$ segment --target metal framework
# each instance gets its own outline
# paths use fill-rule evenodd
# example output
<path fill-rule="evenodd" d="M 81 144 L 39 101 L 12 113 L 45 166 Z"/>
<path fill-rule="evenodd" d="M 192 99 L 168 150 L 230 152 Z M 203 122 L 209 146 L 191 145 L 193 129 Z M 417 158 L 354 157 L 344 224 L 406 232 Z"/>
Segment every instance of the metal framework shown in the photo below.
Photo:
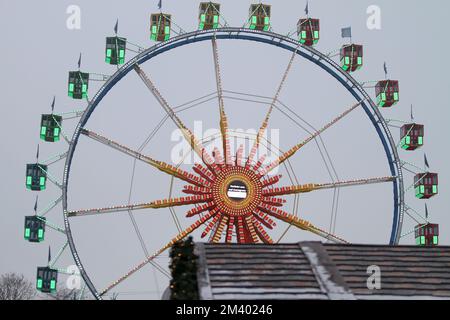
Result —
<path fill-rule="evenodd" d="M 35 210 L 37 219 L 46 223 L 48 227 L 64 235 L 67 240 L 51 261 L 49 256 L 48 269 L 65 274 L 75 274 L 54 266 L 68 247 L 85 283 L 80 298 L 86 286 L 98 300 L 108 296 L 113 288 L 148 264 L 152 265 L 164 275 L 170 276 L 155 260 L 175 243 L 204 226 L 202 237 L 209 236 L 209 241 L 230 243 L 234 240 L 239 243 L 275 243 L 267 231 L 273 229 L 279 220 L 289 225 L 280 240 L 292 226 L 337 243 L 348 243 L 345 239 L 333 234 L 333 216 L 337 211 L 337 202 L 340 188 L 373 184 L 392 183 L 393 193 L 393 217 L 389 242 L 392 246 L 399 243 L 399 239 L 415 231 L 402 231 L 403 219 L 405 214 L 422 226 L 428 226 L 428 211 L 426 218 L 405 203 L 405 193 L 415 185 L 405 188 L 402 170 L 425 176 L 421 169 L 407 162 L 400 160 L 398 152 L 399 144 L 395 142 L 389 129 L 393 120 L 384 120 L 377 105 L 365 90 L 365 83 L 360 83 L 333 61 L 331 54 L 323 54 L 311 46 L 305 45 L 294 39 L 273 32 L 269 25 L 265 28 L 231 28 L 226 23 L 219 28 L 209 28 L 187 33 L 181 29 L 177 36 L 147 49 L 128 43 L 138 48 L 136 56 L 117 69 L 113 76 L 91 73 L 91 80 L 105 82 L 92 98 L 85 93 L 88 109 L 59 115 L 59 120 L 52 124 L 69 146 L 68 151 L 36 164 L 46 179 L 62 191 L 61 195 L 38 214 L 36 201 Z M 164 111 L 166 115 L 157 126 L 157 131 L 169 118 L 181 131 L 184 138 L 201 161 L 193 166 L 192 173 L 144 154 L 142 150 L 156 132 L 152 133 L 140 149 L 134 150 L 86 128 L 87 123 L 99 104 L 114 86 L 132 71 L 136 73 Z M 104 208 L 85 209 L 68 211 L 68 192 L 72 162 L 81 135 L 134 158 L 135 162 L 141 161 L 169 175 L 172 179 L 169 197 L 140 204 L 127 204 Z M 81 261 L 72 235 L 70 219 L 80 219 L 84 216 L 117 214 L 126 211 L 131 218 L 145 254 L 145 259 L 102 290 L 98 290 L 93 284 Z M 184 46 L 205 41 L 211 41 L 217 91 L 173 109 L 161 93 L 150 76 L 140 66 L 159 55 Z M 362 108 L 374 127 L 383 146 L 390 171 L 390 176 L 343 181 L 338 176 L 320 135 L 358 108 Z M 252 96 L 223 89 L 218 41 L 236 40 L 257 42 L 287 50 L 292 54 L 273 97 Z M 352 95 L 356 102 L 319 129 L 314 128 L 279 100 L 284 86 L 295 60 L 298 56 L 315 64 L 330 75 Z M 230 99 L 245 100 L 267 105 L 267 113 L 255 137 L 247 158 L 241 145 L 235 154 L 231 153 L 230 139 L 235 133 L 229 128 L 225 100 Z M 269 164 L 265 164 L 265 155 L 255 158 L 261 144 L 267 147 L 264 136 L 275 108 L 302 127 L 291 115 L 303 121 L 310 129 L 303 128 L 309 136 L 285 152 L 277 150 L 281 155 Z M 153 254 L 149 254 L 132 213 L 135 210 L 169 208 L 179 233 Z M 216 138 L 221 138 L 222 150 L 215 148 L 211 154 L 206 149 L 204 140 L 200 140 L 183 122 L 177 113 L 217 98 L 218 104 L 220 132 Z M 316 141 L 332 181 L 328 183 L 299 184 L 289 160 L 307 144 Z M 328 232 L 298 217 L 299 195 L 326 189 L 334 189 L 332 219 Z M 46 219 L 47 213 L 62 202 L 65 228 L 58 227 Z M 173 208 L 195 204 L 193 208 L 186 211 L 186 216 L 195 222 L 183 230 Z M 65 160 L 62 183 L 51 175 L 46 166 Z M 71 140 L 62 129 L 61 120 L 80 118 Z M 267 176 L 271 171 L 280 165 L 285 167 L 291 183 L 286 186 L 279 186 L 281 175 Z M 184 197 L 172 197 L 173 179 L 180 179 L 184 184 Z M 293 212 L 283 210 L 286 195 L 294 195 Z M 321 150 L 320 143 L 325 147 L 324 155 Z M 263 103 L 251 99 L 265 99 Z M 331 164 L 331 170 L 328 166 L 326 157 Z"/>
<path fill-rule="evenodd" d="M 235 225 L 238 242 L 272 242 L 264 228 L 272 228 L 274 218 L 319 235 L 326 239 L 337 242 L 346 241 L 280 209 L 284 201 L 276 196 L 309 192 L 316 190 L 374 183 L 393 182 L 394 209 L 390 240 L 390 244 L 398 244 L 405 208 L 402 163 L 397 152 L 397 146 L 392 137 L 387 123 L 366 91 L 349 73 L 345 72 L 328 56 L 311 47 L 301 45 L 291 38 L 271 32 L 237 28 L 224 27 L 219 29 L 196 31 L 182 34 L 145 50 L 129 61 L 110 77 L 92 99 L 82 116 L 69 143 L 69 150 L 62 158 L 66 159 L 62 184 L 56 183 L 62 190 L 65 232 L 74 259 L 87 286 L 98 300 L 112 289 L 170 247 L 175 242 L 185 237 L 205 223 L 206 227 L 203 237 L 210 233 L 212 241 L 217 242 L 223 234 L 227 242 L 231 239 Z M 101 291 L 97 290 L 91 281 L 78 255 L 70 226 L 69 218 L 91 214 L 100 214 L 149 208 L 159 208 L 185 205 L 194 203 L 203 204 L 189 211 L 187 216 L 195 216 L 205 212 L 195 223 L 180 233 L 162 248 L 139 264 L 123 276 Z M 172 176 L 184 180 L 187 184 L 184 191 L 192 196 L 159 200 L 145 204 L 83 210 L 69 212 L 67 196 L 72 160 L 81 134 L 147 163 Z M 141 154 L 84 128 L 97 106 L 113 87 L 134 69 L 168 115 L 181 130 L 185 138 L 199 157 L 204 161 L 203 165 L 197 164 L 194 169 L 198 176 L 193 175 L 183 170 Z M 228 123 L 225 111 L 217 43 L 218 39 L 254 41 L 278 47 L 292 52 L 292 56 L 266 117 L 259 131 L 247 161 L 244 160 L 241 148 L 235 158 L 231 155 L 228 138 L 229 134 Z M 391 173 L 390 177 L 341 182 L 334 182 L 327 184 L 312 184 L 273 188 L 278 181 L 276 177 L 265 179 L 265 175 L 291 157 L 303 146 L 314 139 L 353 110 L 361 106 L 371 121 L 383 145 Z M 255 163 L 253 159 L 290 69 L 296 56 L 300 56 L 316 64 L 332 76 L 352 94 L 357 103 L 302 142 L 286 152 L 270 165 L 264 167 L 262 159 Z M 147 61 L 170 50 L 201 41 L 211 41 L 212 45 L 217 87 L 217 96 L 219 103 L 220 125 L 224 155 L 217 152 L 211 157 L 205 150 L 204 146 L 181 121 L 140 66 Z M 216 191 L 211 189 L 215 181 L 227 178 L 229 173 L 224 174 L 228 164 L 229 170 L 235 170 L 239 161 L 242 169 L 233 173 L 233 177 L 244 180 L 256 194 L 252 199 L 255 204 L 254 216 L 240 217 L 238 209 L 219 202 L 214 196 Z M 230 215 L 219 215 L 220 210 L 230 210 Z"/>

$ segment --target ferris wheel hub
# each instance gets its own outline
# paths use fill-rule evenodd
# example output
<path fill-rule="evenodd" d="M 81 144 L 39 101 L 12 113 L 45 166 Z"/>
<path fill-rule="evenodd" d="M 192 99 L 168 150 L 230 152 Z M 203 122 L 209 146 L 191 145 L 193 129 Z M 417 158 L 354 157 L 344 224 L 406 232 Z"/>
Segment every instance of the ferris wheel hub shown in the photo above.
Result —
<path fill-rule="evenodd" d="M 227 194 L 228 198 L 232 201 L 239 202 L 241 202 L 247 198 L 248 194 L 248 188 L 244 181 L 238 180 L 234 180 L 228 185 L 227 190 Z"/>
<path fill-rule="evenodd" d="M 212 186 L 212 192 L 214 201 L 224 214 L 230 216 L 243 216 L 250 215 L 254 211 L 261 202 L 263 197 L 262 192 L 263 187 L 257 175 L 254 171 L 238 166 L 228 166 L 221 171 L 217 176 Z"/>

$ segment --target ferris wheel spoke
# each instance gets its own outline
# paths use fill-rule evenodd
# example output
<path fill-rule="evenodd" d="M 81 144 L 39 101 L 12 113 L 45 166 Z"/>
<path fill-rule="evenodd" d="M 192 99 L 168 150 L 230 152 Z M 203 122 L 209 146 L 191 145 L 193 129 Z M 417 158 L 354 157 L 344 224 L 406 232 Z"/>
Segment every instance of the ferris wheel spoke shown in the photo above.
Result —
<path fill-rule="evenodd" d="M 177 168 L 162 161 L 156 160 L 142 154 L 137 151 L 133 150 L 114 141 L 86 129 L 82 129 L 81 132 L 84 135 L 94 140 L 112 148 L 116 150 L 148 164 L 165 173 L 187 182 L 195 185 L 204 187 L 210 185 L 207 181 L 179 168 Z"/>
<path fill-rule="evenodd" d="M 205 204 L 198 206 L 190 210 L 186 213 L 186 217 L 190 218 L 191 217 L 198 215 L 199 215 L 204 212 L 210 210 L 216 206 L 216 204 L 212 201 Z"/>
<path fill-rule="evenodd" d="M 219 54 L 217 44 L 216 37 L 212 37 L 212 44 L 215 72 L 216 82 L 218 97 L 219 106 L 220 122 L 220 127 L 222 139 L 223 149 L 224 154 L 226 163 L 230 165 L 232 164 L 231 153 L 228 131 L 228 119 L 224 108 L 223 89 L 222 84 L 220 67 Z"/>
<path fill-rule="evenodd" d="M 309 222 L 304 220 L 296 219 L 301 221 L 300 223 L 297 221 L 292 221 L 294 226 L 303 230 L 308 231 L 321 237 L 327 240 L 331 241 L 335 243 L 345 244 L 349 244 L 350 243 L 340 237 L 316 227 Z"/>
<path fill-rule="evenodd" d="M 204 238 L 214 229 L 218 222 L 221 217 L 220 215 L 215 215 L 213 219 L 207 224 L 202 234 L 201 235 L 202 240 Z"/>
<path fill-rule="evenodd" d="M 246 216 L 245 219 L 246 225 L 249 232 L 250 237 L 253 243 L 255 243 L 255 244 L 259 242 L 259 238 L 255 229 L 254 220 L 252 216 Z"/>
<path fill-rule="evenodd" d="M 183 197 L 179 198 L 158 200 L 148 203 L 138 204 L 134 204 L 122 206 L 118 206 L 103 208 L 85 209 L 87 210 L 70 211 L 65 214 L 69 217 L 74 217 L 95 215 L 99 215 L 109 213 L 125 212 L 137 210 L 150 209 L 156 209 L 189 205 L 207 202 L 211 200 L 212 195 L 197 195 L 195 196 Z"/>
<path fill-rule="evenodd" d="M 183 136 L 192 149 L 199 157 L 206 166 L 214 173 L 219 169 L 215 164 L 213 159 L 211 157 L 206 151 L 202 144 L 193 133 L 181 120 L 176 114 L 172 107 L 168 103 L 145 72 L 142 70 L 138 64 L 134 64 L 134 69 L 144 83 L 154 96 L 158 102 L 175 124 L 180 130 Z"/>
<path fill-rule="evenodd" d="M 63 187 L 61 183 L 57 181 L 57 179 L 52 176 L 45 168 L 40 165 L 38 165 L 41 171 L 45 173 L 47 177 L 47 179 L 57 187 L 60 189 L 63 189 Z"/>
<path fill-rule="evenodd" d="M 245 243 L 245 234 L 243 218 L 241 217 L 237 217 L 236 225 L 237 237 L 237 242 L 240 243 Z"/>
<path fill-rule="evenodd" d="M 243 165 L 244 155 L 244 146 L 241 144 L 238 149 L 236 153 L 235 162 L 234 161 L 235 166 L 237 166 L 241 167 L 245 166 L 245 162 Z"/>
<path fill-rule="evenodd" d="M 219 243 L 220 239 L 221 239 L 226 226 L 227 226 L 229 221 L 229 217 L 224 215 L 223 215 L 218 223 L 217 227 L 214 232 L 212 238 L 212 243 Z"/>
<path fill-rule="evenodd" d="M 215 178 L 211 172 L 200 164 L 196 163 L 193 168 L 194 173 L 195 172 L 204 179 L 209 182 L 212 183 L 214 182 Z"/>
<path fill-rule="evenodd" d="M 255 165 L 254 164 L 253 171 L 258 172 L 259 172 L 259 170 L 264 163 L 265 159 L 266 161 L 267 155 L 266 156 L 265 154 L 261 156 L 256 164 Z"/>
<path fill-rule="evenodd" d="M 267 233 L 259 221 L 253 216 L 252 219 L 253 219 L 253 223 L 256 229 L 255 230 L 257 235 L 262 242 L 266 244 L 273 244 L 274 242 L 271 238 Z"/>
<path fill-rule="evenodd" d="M 263 203 L 278 207 L 282 207 L 286 202 L 286 200 L 281 198 L 278 198 L 268 195 L 264 197 L 262 201 Z"/>
<path fill-rule="evenodd" d="M 319 130 L 314 133 L 304 141 L 296 145 L 288 151 L 284 153 L 278 158 L 270 164 L 263 170 L 262 169 L 261 175 L 266 175 L 275 168 L 283 163 L 294 155 L 302 148 L 307 144 L 316 138 L 328 129 L 337 123 L 344 118 L 363 103 L 367 99 L 363 99 L 348 109 L 323 127 Z"/>
<path fill-rule="evenodd" d="M 277 219 L 283 221 L 300 229 L 306 231 L 313 233 L 320 236 L 325 239 L 332 241 L 336 243 L 348 243 L 347 241 L 335 235 L 325 231 L 313 225 L 311 222 L 301 219 L 294 215 L 288 213 L 284 211 L 268 205 L 263 205 L 259 207 L 260 210 Z"/>
<path fill-rule="evenodd" d="M 206 203 L 210 202 L 212 199 L 212 195 L 206 194 L 202 195 L 198 195 L 169 199 L 158 200 L 154 202 L 152 208 L 158 209 L 159 208 L 175 207 L 180 206 L 184 206 L 193 204 Z"/>
<path fill-rule="evenodd" d="M 254 211 L 254 216 L 257 221 L 258 219 L 259 224 L 261 224 L 265 226 L 267 228 L 271 230 L 275 227 L 276 227 L 276 223 L 270 218 L 268 214 L 261 211 L 261 210 L 258 209 Z"/>
<path fill-rule="evenodd" d="M 212 210 L 207 214 L 186 229 L 181 232 L 168 243 L 154 254 L 148 257 L 143 261 L 117 280 L 115 281 L 101 292 L 99 296 L 103 296 L 107 293 L 112 289 L 118 285 L 152 261 L 157 257 L 170 248 L 177 242 L 182 240 L 191 234 L 196 230 L 202 225 L 212 218 L 216 216 L 218 212 L 217 210 Z"/>
<path fill-rule="evenodd" d="M 85 216 L 98 215 L 110 213 L 126 212 L 130 211 L 146 209 L 150 208 L 151 204 L 152 203 L 148 203 L 144 204 L 133 204 L 122 206 L 118 206 L 101 208 L 83 209 L 84 210 L 70 211 L 65 214 L 69 217 L 76 217 Z"/>
<path fill-rule="evenodd" d="M 331 189 L 345 187 L 356 186 L 385 183 L 394 181 L 397 177 L 381 177 L 379 178 L 363 179 L 357 180 L 338 182 L 322 184 L 309 184 L 293 186 L 279 187 L 263 191 L 263 194 L 265 197 L 269 197 L 265 202 L 279 203 L 280 200 L 275 200 L 270 197 L 286 195 L 295 194 L 306 193 L 318 190 Z"/>
<path fill-rule="evenodd" d="M 287 67 L 284 73 L 281 81 L 275 94 L 268 111 L 259 130 L 254 143 L 252 147 L 246 164 L 247 168 L 249 168 L 256 154 L 259 147 L 260 142 L 268 126 L 270 118 L 276 103 L 278 100 L 281 92 L 286 81 L 294 61 L 297 55 L 297 51 L 300 46 L 299 44 L 296 49 L 292 54 Z"/>
<path fill-rule="evenodd" d="M 220 165 L 224 165 L 225 161 L 223 157 L 221 152 L 220 151 L 217 147 L 215 147 L 213 152 L 213 156 L 216 164 Z"/>
<path fill-rule="evenodd" d="M 225 243 L 230 243 L 232 242 L 234 227 L 235 229 L 235 218 L 234 216 L 230 216 L 229 221 L 227 226 L 226 235 Z"/>

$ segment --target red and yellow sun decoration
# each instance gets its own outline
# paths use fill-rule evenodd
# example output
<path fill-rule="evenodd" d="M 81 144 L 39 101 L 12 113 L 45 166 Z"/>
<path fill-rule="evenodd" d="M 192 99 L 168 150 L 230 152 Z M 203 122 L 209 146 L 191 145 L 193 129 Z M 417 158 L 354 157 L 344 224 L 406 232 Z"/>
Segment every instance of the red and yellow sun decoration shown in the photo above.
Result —
<path fill-rule="evenodd" d="M 150 164 L 158 169 L 187 183 L 182 190 L 187 196 L 158 200 L 144 204 L 68 212 L 68 216 L 76 216 L 152 208 L 155 209 L 195 205 L 185 213 L 188 218 L 197 218 L 196 222 L 174 238 L 171 244 L 185 237 L 204 225 L 201 237 L 209 236 L 210 241 L 214 243 L 223 241 L 227 243 L 235 242 L 243 244 L 254 243 L 274 243 L 267 232 L 277 226 L 277 221 L 281 221 L 338 243 L 346 243 L 343 239 L 318 228 L 311 223 L 281 209 L 286 202 L 284 197 L 289 195 L 310 192 L 323 189 L 392 181 L 393 177 L 388 177 L 323 184 L 294 185 L 278 187 L 282 175 L 268 175 L 271 171 L 295 154 L 310 138 L 278 157 L 274 162 L 264 166 L 265 154 L 257 161 L 253 160 L 259 145 L 257 138 L 248 158 L 244 158 L 242 144 L 238 149 L 235 156 L 231 156 L 227 121 L 225 114 L 222 114 L 221 122 L 225 155 L 216 147 L 210 156 L 189 129 L 183 128 L 193 146 L 193 150 L 202 150 L 198 153 L 203 162 L 195 164 L 191 173 L 166 163 L 149 158 L 95 133 L 84 129 L 83 134 L 93 139 L 109 145 L 125 153 L 130 154 Z M 262 136 L 267 125 L 266 120 L 258 136 Z"/>

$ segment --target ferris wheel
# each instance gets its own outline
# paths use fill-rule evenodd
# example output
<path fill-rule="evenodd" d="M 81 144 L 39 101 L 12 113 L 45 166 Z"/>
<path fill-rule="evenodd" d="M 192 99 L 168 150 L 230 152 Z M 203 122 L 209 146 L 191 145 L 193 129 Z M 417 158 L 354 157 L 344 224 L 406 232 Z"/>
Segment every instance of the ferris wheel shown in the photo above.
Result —
<path fill-rule="evenodd" d="M 47 227 L 63 234 L 68 239 L 54 259 L 49 259 L 48 266 L 38 268 L 36 286 L 39 291 L 51 293 L 57 289 L 58 275 L 65 271 L 54 267 L 62 252 L 69 248 L 86 286 L 99 300 L 149 263 L 164 273 L 168 273 L 155 261 L 175 243 L 197 232 L 200 238 L 208 237 L 211 243 L 270 244 L 279 242 L 270 235 L 274 230 L 283 226 L 317 236 L 326 241 L 346 244 L 347 240 L 330 229 L 316 224 L 285 208 L 286 196 L 294 197 L 297 209 L 300 195 L 334 189 L 333 202 L 338 197 L 340 189 L 346 187 L 358 188 L 371 184 L 392 184 L 392 222 L 387 243 L 397 245 L 402 238 L 414 233 L 417 245 L 438 245 L 439 226 L 429 222 L 427 208 L 425 216 L 405 204 L 405 193 L 414 190 L 416 199 L 428 199 L 438 194 L 438 175 L 400 159 L 400 152 L 417 150 L 424 145 L 424 126 L 416 123 L 400 121 L 400 139 L 395 139 L 390 130 L 399 123 L 383 117 L 381 109 L 395 107 L 399 101 L 399 82 L 385 78 L 370 86 L 355 79 L 352 74 L 363 67 L 363 46 L 349 42 L 335 52 L 324 54 L 315 48 L 320 38 L 320 20 L 309 17 L 309 10 L 298 22 L 295 32 L 285 35 L 274 32 L 271 26 L 271 6 L 260 3 L 251 5 L 248 18 L 242 27 L 230 27 L 222 15 L 219 3 L 205 2 L 200 4 L 198 30 L 186 32 L 175 23 L 171 15 L 161 12 L 150 15 L 150 39 L 158 43 L 145 49 L 118 35 L 118 23 L 115 28 L 115 35 L 106 39 L 105 62 L 118 68 L 112 76 L 81 71 L 81 55 L 78 70 L 69 72 L 68 96 L 73 99 L 88 102 L 85 110 L 61 114 L 54 113 L 55 99 L 52 105 L 52 113 L 41 115 L 40 139 L 52 144 L 62 140 L 68 144 L 67 151 L 45 161 L 39 162 L 39 149 L 36 163 L 26 165 L 26 187 L 34 191 L 44 191 L 48 181 L 61 190 L 61 195 L 41 212 L 37 213 L 37 201 L 34 215 L 25 217 L 25 239 L 31 242 L 43 242 Z M 130 217 L 138 210 L 170 210 L 174 217 L 174 208 L 182 209 L 189 222 L 186 228 L 177 223 L 178 232 L 152 253 L 146 252 L 144 261 L 138 263 L 120 277 L 102 288 L 95 286 L 79 255 L 70 222 L 88 216 L 102 216 L 105 220 L 113 213 L 129 213 Z M 90 139 L 94 142 L 108 147 L 167 175 L 170 179 L 183 182 L 183 187 L 177 190 L 171 183 L 170 197 L 137 204 L 126 203 L 108 207 L 81 209 L 72 209 L 69 195 L 72 168 L 80 139 Z M 169 121 L 179 130 L 197 160 L 191 169 L 159 160 L 157 154 L 149 155 L 99 133 L 89 128 L 89 120 L 103 100 L 116 85 L 132 73 L 136 74 L 154 97 L 157 105 L 166 113 L 162 123 Z M 376 132 L 385 154 L 389 175 L 377 177 L 349 177 L 345 180 L 335 179 L 325 182 L 298 183 L 294 170 L 290 170 L 291 184 L 284 183 L 281 175 L 272 173 L 283 166 L 292 168 L 289 162 L 299 155 L 305 146 L 321 140 L 321 136 L 357 109 L 362 109 Z M 309 128 L 307 137 L 286 150 L 277 150 L 279 156 L 269 161 L 260 151 L 262 145 L 271 144 L 264 137 L 275 110 L 280 110 L 280 96 L 294 64 L 300 57 L 326 72 L 354 98 L 354 103 L 345 107 L 331 119 L 326 119 L 320 128 Z M 206 99 L 215 99 L 218 105 L 217 118 L 220 134 L 208 138 L 218 142 L 213 148 L 207 148 L 205 139 L 200 139 L 182 119 L 180 107 L 172 107 L 169 96 L 164 96 L 157 83 L 143 68 L 144 64 L 157 56 L 197 43 L 211 43 L 216 90 L 213 94 L 190 101 L 181 107 L 192 106 Z M 272 98 L 223 90 L 219 44 L 231 41 L 256 42 L 289 52 L 290 58 Z M 233 149 L 231 140 L 239 134 L 229 126 L 226 101 L 229 96 L 259 99 L 255 102 L 268 106 L 264 118 L 251 140 L 249 152 L 241 145 Z M 49 221 L 45 215 L 62 203 L 64 227 L 57 226 Z M 71 138 L 63 129 L 63 121 L 77 118 L 78 122 Z M 49 167 L 60 161 L 65 161 L 61 183 Z M 88 92 L 92 80 L 104 81 L 102 87 L 91 97 Z M 403 230 L 404 217 L 410 218 L 416 225 L 412 231 Z M 414 173 L 414 182 L 409 188 L 404 181 L 404 171 Z M 367 88 L 375 89 L 376 100 L 367 92 Z M 127 61 L 127 52 L 136 54 Z M 352 30 L 347 29 L 343 31 L 343 38 Z M 161 126 L 161 123 L 154 129 L 153 136 Z"/>

